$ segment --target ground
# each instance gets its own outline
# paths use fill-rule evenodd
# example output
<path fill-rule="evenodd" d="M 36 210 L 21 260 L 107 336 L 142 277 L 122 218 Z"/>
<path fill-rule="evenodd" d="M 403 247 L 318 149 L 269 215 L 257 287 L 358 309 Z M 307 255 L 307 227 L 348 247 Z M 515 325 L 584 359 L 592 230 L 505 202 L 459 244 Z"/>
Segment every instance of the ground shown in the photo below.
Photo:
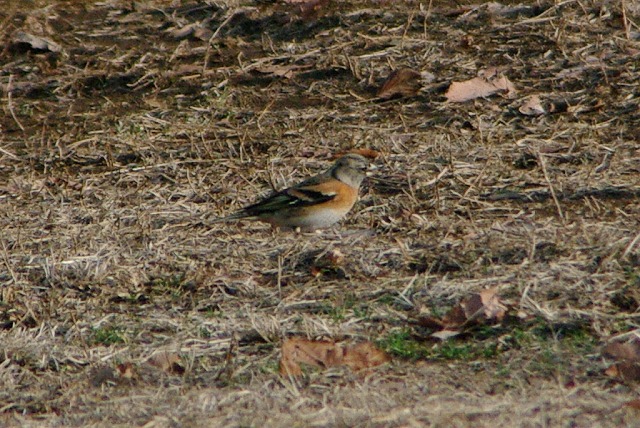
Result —
<path fill-rule="evenodd" d="M 606 376 L 602 345 L 640 329 L 640 8 L 632 1 L 533 2 L 515 7 L 447 2 L 353 1 L 86 2 L 33 0 L 1 3 L 0 228 L 0 383 L 0 424 L 13 426 L 640 426 L 638 410 L 623 404 L 638 398 L 638 383 Z M 259 222 L 210 223 L 269 192 L 326 169 L 338 153 L 365 149 L 379 152 L 356 207 L 337 227 L 317 233 L 274 231 Z M 393 361 L 371 370 L 305 368 L 304 376 L 294 379 L 278 375 L 281 340 L 293 336 L 352 344 L 370 341 L 390 354 Z M 441 316 L 472 293 L 495 288 L 508 312 L 502 321 L 473 327 L 444 342 L 420 318 Z M 493 67 L 513 82 L 517 91 L 451 103 L 444 96 L 451 82 L 468 80 Z M 419 73 L 420 91 L 403 98 L 377 99 L 376 93 L 393 70 L 407 67 Z M 541 115 L 524 115 L 520 108 L 531 95 L 538 95 L 545 109 Z"/>

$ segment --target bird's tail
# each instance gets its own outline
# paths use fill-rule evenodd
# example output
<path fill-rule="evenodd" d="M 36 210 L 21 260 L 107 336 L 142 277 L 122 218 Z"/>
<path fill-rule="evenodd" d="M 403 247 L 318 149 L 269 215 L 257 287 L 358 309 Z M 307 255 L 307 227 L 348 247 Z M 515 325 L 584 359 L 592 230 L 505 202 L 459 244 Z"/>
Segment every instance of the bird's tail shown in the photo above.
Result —
<path fill-rule="evenodd" d="M 240 211 L 224 217 L 222 217 L 216 218 L 209 221 L 209 223 L 213 224 L 214 223 L 219 223 L 231 221 L 251 217 L 249 214 L 243 211 Z"/>

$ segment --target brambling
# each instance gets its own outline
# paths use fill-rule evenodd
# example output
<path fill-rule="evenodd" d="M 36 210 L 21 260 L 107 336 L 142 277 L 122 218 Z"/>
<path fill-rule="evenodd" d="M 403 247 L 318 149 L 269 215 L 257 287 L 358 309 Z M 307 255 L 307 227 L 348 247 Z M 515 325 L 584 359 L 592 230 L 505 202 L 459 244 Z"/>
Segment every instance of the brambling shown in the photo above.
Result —
<path fill-rule="evenodd" d="M 275 193 L 256 203 L 248 206 L 233 214 L 213 221 L 213 223 L 241 219 L 259 220 L 268 223 L 275 227 L 298 228 L 305 231 L 327 228 L 343 218 L 351 209 L 358 198 L 359 188 L 365 176 L 368 165 L 367 159 L 357 154 L 347 154 L 337 160 L 331 168 L 298 184 Z"/>

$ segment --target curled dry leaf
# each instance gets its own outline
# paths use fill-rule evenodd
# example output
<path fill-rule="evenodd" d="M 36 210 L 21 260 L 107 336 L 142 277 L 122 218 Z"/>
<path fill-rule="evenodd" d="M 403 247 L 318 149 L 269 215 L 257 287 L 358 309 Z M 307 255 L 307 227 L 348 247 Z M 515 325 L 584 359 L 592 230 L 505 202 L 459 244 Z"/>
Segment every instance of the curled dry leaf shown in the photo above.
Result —
<path fill-rule="evenodd" d="M 636 410 L 640 410 L 640 399 L 637 399 L 626 402 L 624 405 L 625 407 L 629 407 L 634 409 Z"/>
<path fill-rule="evenodd" d="M 453 102 L 463 102 L 477 98 L 491 95 L 499 91 L 494 85 L 479 77 L 474 78 L 463 82 L 452 82 L 445 95 L 448 101 Z"/>
<path fill-rule="evenodd" d="M 496 288 L 484 290 L 477 294 L 474 294 L 464 300 L 461 304 L 468 322 L 472 320 L 491 320 L 502 321 L 506 313 L 506 308 L 502 305 L 498 296 Z"/>
<path fill-rule="evenodd" d="M 448 101 L 453 102 L 465 102 L 476 98 L 489 96 L 497 93 L 501 93 L 508 98 L 513 98 L 516 92 L 516 88 L 513 84 L 504 74 L 499 72 L 495 69 L 488 69 L 480 72 L 478 77 L 462 82 L 452 82 L 445 95 Z"/>
<path fill-rule="evenodd" d="M 605 374 L 610 377 L 616 378 L 620 380 L 627 381 L 640 381 L 640 365 L 635 363 L 622 362 L 620 363 L 616 363 L 611 366 L 605 370 Z"/>
<path fill-rule="evenodd" d="M 127 363 L 122 363 L 117 366 L 116 368 L 119 375 L 122 379 L 132 379 L 135 375 L 134 367 L 132 363 L 130 362 L 125 362 Z"/>
<path fill-rule="evenodd" d="M 46 38 L 40 37 L 21 31 L 16 31 L 13 35 L 12 43 L 15 45 L 21 45 L 26 46 L 30 49 L 34 50 L 56 52 L 60 52 L 62 49 L 60 45 Z"/>
<path fill-rule="evenodd" d="M 422 315 L 417 318 L 416 323 L 424 327 L 440 329 L 431 335 L 432 336 L 442 340 L 448 339 L 462 333 L 466 327 L 475 324 L 480 324 L 486 321 L 495 321 L 499 322 L 503 320 L 506 314 L 506 307 L 502 304 L 495 288 L 491 288 L 474 294 L 462 300 L 459 304 L 454 306 L 449 312 L 440 319 L 434 317 L 429 315 Z"/>
<path fill-rule="evenodd" d="M 300 363 L 323 368 L 345 365 L 356 371 L 377 366 L 389 361 L 389 357 L 382 351 L 378 349 L 371 342 L 365 342 L 352 346 L 344 347 L 334 342 L 324 341 L 315 341 L 302 338 L 287 338 L 282 344 L 282 356 L 280 362 L 280 374 L 284 376 L 288 375 L 297 376 L 302 374 Z"/>
<path fill-rule="evenodd" d="M 616 361 L 623 361 L 636 362 L 640 363 L 640 339 L 635 339 L 625 343 L 617 342 L 608 343 L 604 348 L 602 352 L 604 356 L 615 360 Z"/>
<path fill-rule="evenodd" d="M 523 105 L 519 108 L 519 112 L 524 115 L 531 116 L 538 116 L 547 113 L 544 107 L 541 102 L 539 95 L 533 95 L 527 99 Z"/>
<path fill-rule="evenodd" d="M 409 68 L 403 68 L 393 71 L 384 83 L 380 90 L 378 91 L 377 96 L 382 99 L 389 99 L 396 96 L 408 97 L 415 96 L 421 88 L 421 74 Z"/>
<path fill-rule="evenodd" d="M 609 343 L 604 347 L 602 352 L 603 356 L 613 359 L 615 363 L 604 371 L 606 375 L 628 381 L 640 381 L 640 338 L 635 338 L 625 343 L 617 342 Z"/>
<path fill-rule="evenodd" d="M 311 266 L 310 271 L 311 275 L 315 277 L 331 272 L 335 275 L 342 276 L 347 276 L 341 267 L 344 263 L 345 259 L 344 255 L 339 249 L 335 249 L 322 253 L 317 257 L 316 257 Z"/>
<path fill-rule="evenodd" d="M 379 349 L 371 342 L 362 342 L 360 343 L 345 349 L 343 364 L 346 365 L 355 371 L 375 367 L 390 361 L 390 357 L 384 352 Z"/>
<path fill-rule="evenodd" d="M 151 365 L 161 369 L 167 373 L 172 374 L 176 374 L 180 375 L 184 374 L 185 370 L 183 366 L 180 357 L 176 354 L 165 351 L 153 355 L 146 361 Z"/>
<path fill-rule="evenodd" d="M 462 327 L 467 321 L 467 317 L 465 313 L 464 309 L 461 304 L 460 304 L 453 307 L 447 314 L 443 316 L 442 320 L 444 328 L 451 328 Z"/>
<path fill-rule="evenodd" d="M 339 266 L 343 264 L 344 262 L 344 254 L 338 249 L 334 249 L 330 251 L 329 251 L 326 256 L 328 261 L 334 266 Z"/>
<path fill-rule="evenodd" d="M 431 336 L 441 340 L 444 341 L 456 336 L 462 333 L 462 331 L 460 330 L 454 330 L 448 329 L 444 329 L 436 332 L 432 334 L 431 335 Z"/>

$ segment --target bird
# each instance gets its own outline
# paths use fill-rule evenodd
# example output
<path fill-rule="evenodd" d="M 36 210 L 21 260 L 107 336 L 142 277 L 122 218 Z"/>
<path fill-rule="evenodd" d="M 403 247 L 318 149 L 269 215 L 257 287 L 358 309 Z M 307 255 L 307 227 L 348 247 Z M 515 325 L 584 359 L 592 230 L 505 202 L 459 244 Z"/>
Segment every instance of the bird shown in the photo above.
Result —
<path fill-rule="evenodd" d="M 366 175 L 369 164 L 368 160 L 359 154 L 349 153 L 339 158 L 329 169 L 322 173 L 307 179 L 295 185 L 273 193 L 263 199 L 228 216 L 213 220 L 213 223 L 224 222 L 243 219 L 256 220 L 268 223 L 274 227 L 311 231 L 330 227 L 341 219 L 351 210 L 358 198 L 359 188 Z"/>

